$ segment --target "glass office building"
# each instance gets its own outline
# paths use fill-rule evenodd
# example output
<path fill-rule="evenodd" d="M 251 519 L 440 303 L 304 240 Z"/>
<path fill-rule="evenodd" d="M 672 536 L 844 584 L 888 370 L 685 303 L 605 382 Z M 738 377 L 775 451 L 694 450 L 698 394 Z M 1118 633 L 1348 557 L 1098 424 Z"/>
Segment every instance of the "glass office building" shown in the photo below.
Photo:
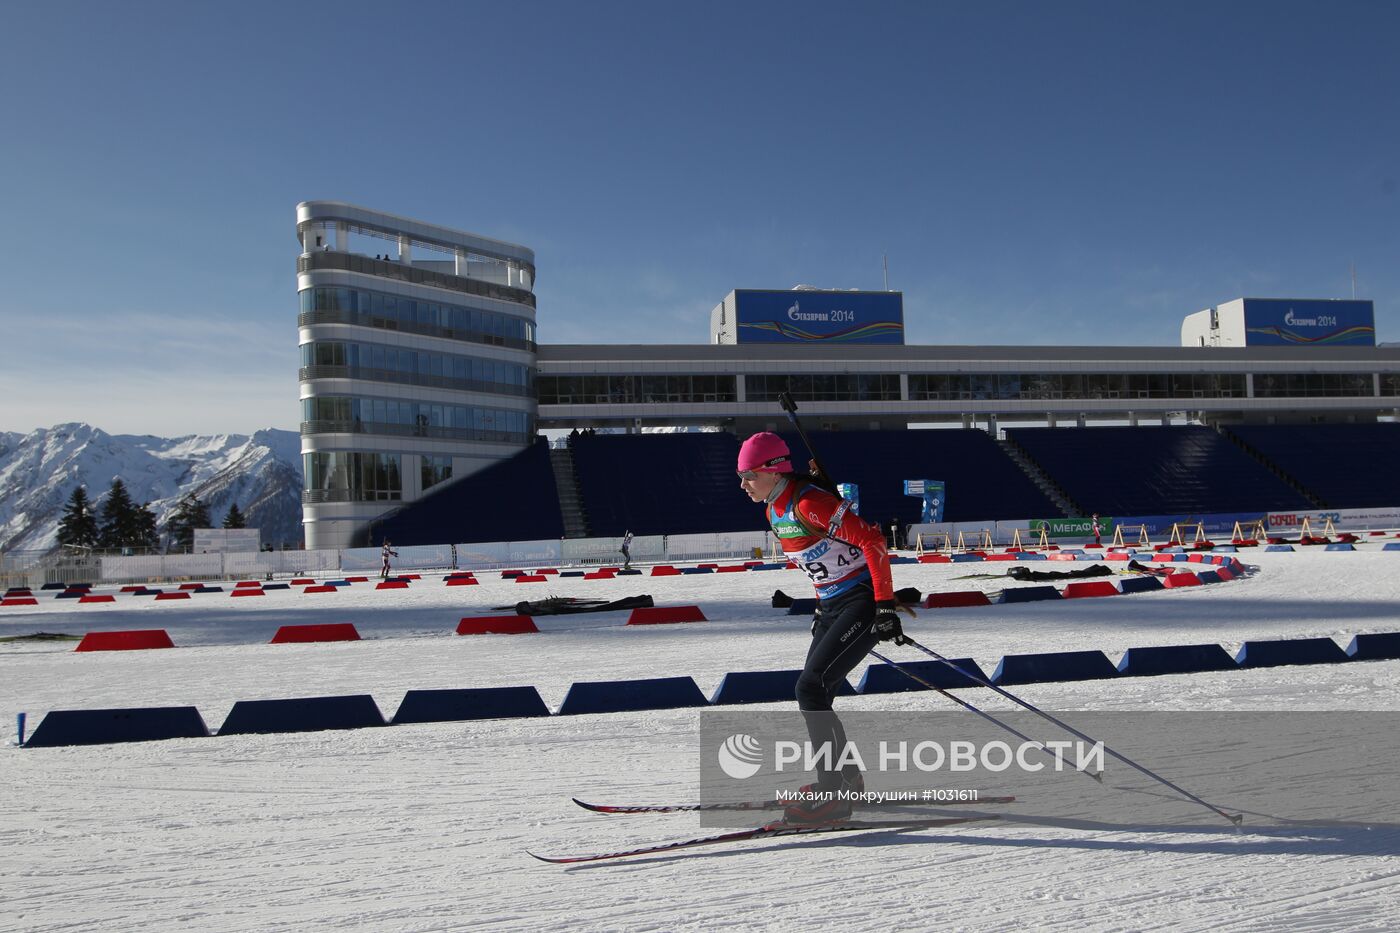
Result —
<path fill-rule="evenodd" d="M 413 501 L 439 483 L 464 476 L 521 451 L 533 440 L 536 428 L 534 253 L 521 246 L 339 202 L 310 200 L 297 206 L 298 266 L 301 432 L 304 473 L 303 513 L 306 547 L 321 548 L 380 543 L 363 539 L 371 521 L 397 505 Z"/>

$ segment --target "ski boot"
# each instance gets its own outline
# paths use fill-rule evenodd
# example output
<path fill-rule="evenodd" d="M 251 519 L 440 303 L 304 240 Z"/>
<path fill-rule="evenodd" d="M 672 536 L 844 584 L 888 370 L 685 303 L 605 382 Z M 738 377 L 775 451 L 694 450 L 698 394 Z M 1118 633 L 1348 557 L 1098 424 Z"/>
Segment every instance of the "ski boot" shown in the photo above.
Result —
<path fill-rule="evenodd" d="M 842 773 L 840 783 L 833 788 L 823 789 L 817 782 L 805 785 L 798 789 L 801 795 L 816 794 L 818 799 L 794 801 L 785 808 L 783 818 L 778 823 L 782 825 L 807 825 L 827 823 L 847 819 L 852 815 L 853 805 L 851 800 L 843 796 L 842 792 L 858 794 L 864 792 L 864 781 L 862 773 L 852 767 Z"/>

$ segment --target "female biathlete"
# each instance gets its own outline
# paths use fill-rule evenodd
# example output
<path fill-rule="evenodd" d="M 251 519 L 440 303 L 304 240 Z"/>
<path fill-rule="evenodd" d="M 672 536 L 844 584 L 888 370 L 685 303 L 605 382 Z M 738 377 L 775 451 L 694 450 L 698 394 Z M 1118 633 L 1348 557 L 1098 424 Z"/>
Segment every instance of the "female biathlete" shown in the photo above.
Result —
<path fill-rule="evenodd" d="M 812 580 L 818 599 L 806 661 L 794 691 L 814 750 L 830 742 L 832 764 L 839 759 L 847 738 L 832 708 L 833 697 L 847 676 L 880 640 L 904 641 L 898 612 L 914 613 L 898 604 L 894 594 L 884 534 L 850 510 L 850 504 L 815 475 L 795 472 L 788 446 L 778 435 L 766 432 L 753 435 L 741 446 L 737 467 L 742 488 L 754 502 L 765 502 L 767 519 L 785 554 Z M 816 783 L 802 787 L 799 801 L 785 808 L 786 823 L 812 823 L 843 819 L 851 815 L 851 800 L 842 798 L 838 791 L 864 791 L 863 777 L 853 765 L 840 770 L 818 770 Z"/>

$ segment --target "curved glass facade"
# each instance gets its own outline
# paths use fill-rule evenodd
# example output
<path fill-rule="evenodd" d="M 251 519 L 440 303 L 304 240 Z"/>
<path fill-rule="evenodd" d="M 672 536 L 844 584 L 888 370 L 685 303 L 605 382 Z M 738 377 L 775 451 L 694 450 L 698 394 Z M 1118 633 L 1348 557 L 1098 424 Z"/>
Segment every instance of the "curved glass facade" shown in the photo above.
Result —
<path fill-rule="evenodd" d="M 302 400 L 302 433 L 357 433 L 527 444 L 534 434 L 534 419 L 528 412 L 520 411 L 395 399 L 348 396 L 318 396 Z"/>
<path fill-rule="evenodd" d="M 380 344 L 340 341 L 313 341 L 301 345 L 302 379 L 331 378 L 352 378 L 525 396 L 533 392 L 533 371 L 530 367 L 498 360 L 416 350 Z"/>
<path fill-rule="evenodd" d="M 536 339 L 533 252 L 526 247 L 339 202 L 313 201 L 298 204 L 297 236 L 302 248 L 297 264 L 302 453 L 304 458 L 303 518 L 307 547 L 346 547 L 360 540 L 369 526 L 391 508 L 518 452 L 532 442 L 536 426 Z"/>
<path fill-rule="evenodd" d="M 417 300 L 383 292 L 341 287 L 317 287 L 302 290 L 299 324 L 344 323 L 530 350 L 535 350 L 535 323 L 524 318 L 469 306 Z"/>
<path fill-rule="evenodd" d="M 303 453 L 303 462 L 305 482 L 303 500 L 307 503 L 389 501 L 402 499 L 402 458 L 400 454 L 336 451 Z"/>

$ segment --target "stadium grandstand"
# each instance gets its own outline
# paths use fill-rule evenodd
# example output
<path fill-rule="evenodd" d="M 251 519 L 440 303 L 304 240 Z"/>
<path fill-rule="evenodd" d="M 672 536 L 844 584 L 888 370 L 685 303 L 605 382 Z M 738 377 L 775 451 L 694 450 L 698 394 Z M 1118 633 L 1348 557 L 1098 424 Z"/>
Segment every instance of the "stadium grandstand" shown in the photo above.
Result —
<path fill-rule="evenodd" d="M 812 289 L 734 290 L 712 310 L 708 343 L 656 345 L 547 345 L 535 343 L 534 253 L 525 247 L 337 202 L 306 202 L 298 208 L 302 429 L 306 481 L 302 508 L 308 548 L 377 543 L 422 544 L 748 531 L 764 528 L 762 514 L 739 490 L 733 471 L 738 442 L 755 431 L 789 431 L 777 397 L 790 392 L 827 468 L 837 481 L 858 485 L 862 515 L 881 524 L 918 522 L 923 502 L 904 493 L 905 480 L 941 480 L 946 487 L 945 521 L 966 522 L 1060 517 L 1383 507 L 1400 504 L 1392 465 L 1400 454 L 1400 346 L 1376 342 L 1374 304 L 1365 300 L 1240 298 L 1185 316 L 1177 347 L 938 346 L 906 344 L 902 293 Z"/>

